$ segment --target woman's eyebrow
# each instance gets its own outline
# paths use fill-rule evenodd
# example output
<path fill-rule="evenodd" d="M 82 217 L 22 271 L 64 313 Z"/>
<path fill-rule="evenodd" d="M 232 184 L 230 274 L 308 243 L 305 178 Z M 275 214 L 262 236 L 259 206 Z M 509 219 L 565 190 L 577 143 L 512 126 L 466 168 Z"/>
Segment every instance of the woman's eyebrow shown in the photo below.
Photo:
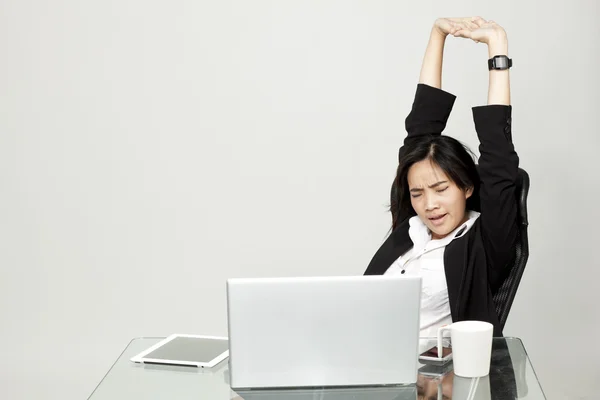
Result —
<path fill-rule="evenodd" d="M 448 182 L 446 181 L 440 181 L 434 184 L 429 186 L 429 188 L 433 188 L 443 184 Z"/>
<path fill-rule="evenodd" d="M 449 181 L 440 181 L 438 182 L 428 186 L 430 188 L 434 188 L 438 186 L 448 182 Z M 409 192 L 419 192 L 424 190 L 421 188 L 414 188 L 409 190 L 411 191 Z"/>

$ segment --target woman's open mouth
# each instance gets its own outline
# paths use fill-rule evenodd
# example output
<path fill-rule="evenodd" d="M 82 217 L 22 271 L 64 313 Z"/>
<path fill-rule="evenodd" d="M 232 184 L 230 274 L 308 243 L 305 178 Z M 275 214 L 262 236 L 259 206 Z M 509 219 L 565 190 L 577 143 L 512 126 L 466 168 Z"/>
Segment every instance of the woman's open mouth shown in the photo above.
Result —
<path fill-rule="evenodd" d="M 442 214 L 440 215 L 427 218 L 431 221 L 430 222 L 435 226 L 438 226 L 443 224 L 445 220 L 445 218 L 447 214 Z"/>

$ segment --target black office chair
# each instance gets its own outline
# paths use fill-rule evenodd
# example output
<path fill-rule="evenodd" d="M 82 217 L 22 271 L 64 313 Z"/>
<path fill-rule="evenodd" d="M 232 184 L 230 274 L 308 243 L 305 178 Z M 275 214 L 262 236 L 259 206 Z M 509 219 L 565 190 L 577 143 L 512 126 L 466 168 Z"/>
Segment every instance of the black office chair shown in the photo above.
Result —
<path fill-rule="evenodd" d="M 528 224 L 527 201 L 530 183 L 528 172 L 519 167 L 516 185 L 515 200 L 518 206 L 517 222 L 519 227 L 517 240 L 513 249 L 513 254 L 508 264 L 512 266 L 503 282 L 495 293 L 493 293 L 493 299 L 500 324 L 501 329 L 503 330 L 507 319 L 525 268 L 529 256 L 528 235 Z M 475 211 L 481 211 L 476 204 Z"/>
<path fill-rule="evenodd" d="M 519 285 L 529 256 L 528 233 L 528 224 L 527 201 L 530 183 L 528 172 L 519 167 L 516 194 L 516 199 L 518 206 L 518 213 L 519 235 L 514 247 L 514 251 L 512 259 L 510 263 L 512 267 L 509 273 L 500 287 L 493 297 L 500 322 L 501 329 L 504 329 L 505 324 Z"/>

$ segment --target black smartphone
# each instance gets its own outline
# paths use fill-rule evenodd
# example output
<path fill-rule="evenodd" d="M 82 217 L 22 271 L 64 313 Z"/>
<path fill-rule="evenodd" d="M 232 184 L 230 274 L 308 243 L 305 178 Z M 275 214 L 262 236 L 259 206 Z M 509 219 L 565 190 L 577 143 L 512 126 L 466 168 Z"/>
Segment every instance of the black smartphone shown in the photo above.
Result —
<path fill-rule="evenodd" d="M 442 358 L 438 358 L 438 350 L 437 346 L 434 346 L 419 355 L 419 360 L 422 364 L 431 365 L 444 365 L 448 363 L 452 360 L 452 347 L 442 347 Z"/>
<path fill-rule="evenodd" d="M 447 362 L 446 364 L 440 365 L 427 364 L 418 369 L 418 374 L 427 377 L 431 377 L 438 378 L 444 376 L 453 370 L 453 366 L 452 362 Z"/>

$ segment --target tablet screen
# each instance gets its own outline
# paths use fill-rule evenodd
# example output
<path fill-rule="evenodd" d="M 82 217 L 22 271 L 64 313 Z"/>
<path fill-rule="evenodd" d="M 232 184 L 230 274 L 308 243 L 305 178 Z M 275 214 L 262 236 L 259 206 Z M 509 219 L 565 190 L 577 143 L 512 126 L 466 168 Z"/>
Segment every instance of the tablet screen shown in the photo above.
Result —
<path fill-rule="evenodd" d="M 165 344 L 144 356 L 145 359 L 156 359 L 178 361 L 200 362 L 207 363 L 228 350 L 228 344 L 226 340 L 211 339 L 205 338 L 183 337 L 176 337 Z"/>

